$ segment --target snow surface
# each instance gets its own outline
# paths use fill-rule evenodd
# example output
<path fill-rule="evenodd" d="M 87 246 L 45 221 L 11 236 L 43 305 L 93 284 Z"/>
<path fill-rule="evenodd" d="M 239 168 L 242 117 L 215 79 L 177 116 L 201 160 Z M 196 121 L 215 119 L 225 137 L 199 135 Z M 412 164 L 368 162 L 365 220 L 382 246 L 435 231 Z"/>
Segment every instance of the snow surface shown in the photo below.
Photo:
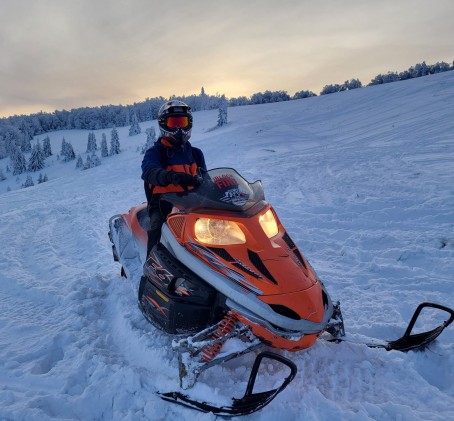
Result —
<path fill-rule="evenodd" d="M 454 72 L 290 102 L 228 109 L 229 125 L 215 131 L 217 111 L 196 112 L 192 143 L 204 150 L 208 167 L 232 166 L 249 180 L 262 179 L 267 198 L 275 207 L 286 228 L 325 283 L 333 299 L 340 299 L 347 331 L 351 338 L 373 337 L 393 340 L 401 335 L 418 303 L 427 300 L 454 307 Z M 47 159 L 48 182 L 25 189 L 14 190 L 24 181 L 11 176 L 0 184 L 0 237 L 3 244 L 0 265 L 0 420 L 157 420 L 172 419 L 211 420 L 217 417 L 164 402 L 153 394 L 154 390 L 178 390 L 177 358 L 170 349 L 171 339 L 148 324 L 141 314 L 129 282 L 119 277 L 119 265 L 113 262 L 107 232 L 109 216 L 127 211 L 131 205 L 144 201 L 140 171 L 142 156 L 137 150 L 145 143 L 145 129 L 156 121 L 141 123 L 142 134 L 128 137 L 128 127 L 119 129 L 122 154 L 102 159 L 102 165 L 87 171 L 75 170 L 75 161 L 66 164 L 56 159 L 63 136 L 73 144 L 76 154 L 85 152 L 89 132 L 79 130 L 49 133 L 54 156 Z M 298 365 L 298 375 L 291 385 L 263 410 L 244 418 L 251 420 L 454 420 L 454 327 L 450 327 L 425 352 L 388 352 L 359 345 L 318 342 L 308 351 L 284 354 Z M 253 354 L 205 372 L 191 394 L 224 403 L 227 397 L 243 395 Z M 274 385 L 276 367 L 270 363 L 261 382 L 266 386 Z M 103 131 L 110 141 L 110 130 L 95 131 L 99 147 Z"/>

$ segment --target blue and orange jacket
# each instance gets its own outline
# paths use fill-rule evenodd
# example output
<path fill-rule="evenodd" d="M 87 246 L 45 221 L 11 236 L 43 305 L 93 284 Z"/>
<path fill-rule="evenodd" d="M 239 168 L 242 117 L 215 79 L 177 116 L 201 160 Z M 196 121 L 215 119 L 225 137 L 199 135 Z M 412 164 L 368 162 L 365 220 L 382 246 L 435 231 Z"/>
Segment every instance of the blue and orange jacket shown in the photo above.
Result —
<path fill-rule="evenodd" d="M 142 178 L 149 189 L 145 188 L 147 196 L 149 202 L 158 194 L 169 192 L 179 192 L 184 191 L 182 187 L 167 183 L 166 178 L 167 171 L 184 172 L 193 175 L 197 175 L 197 168 L 201 168 L 206 171 L 206 166 L 204 156 L 201 150 L 192 146 L 188 141 L 182 147 L 174 147 L 163 138 L 159 138 L 150 149 L 147 150 L 142 162 Z"/>

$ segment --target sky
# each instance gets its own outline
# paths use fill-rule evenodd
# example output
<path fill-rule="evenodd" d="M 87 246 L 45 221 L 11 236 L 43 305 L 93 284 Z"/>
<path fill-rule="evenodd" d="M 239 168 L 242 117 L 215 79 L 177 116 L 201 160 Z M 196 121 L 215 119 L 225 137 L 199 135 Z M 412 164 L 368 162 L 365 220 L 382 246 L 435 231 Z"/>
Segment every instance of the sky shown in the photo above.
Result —
<path fill-rule="evenodd" d="M 0 0 L 0 116 L 113 104 L 132 104 L 150 97 L 199 94 L 202 86 L 208 94 L 224 94 L 228 97 L 247 96 L 267 90 L 284 90 L 292 95 L 297 91 L 310 90 L 318 94 L 325 85 L 356 78 L 366 84 L 379 73 L 404 70 L 419 62 L 434 63 L 440 61 L 452 62 L 454 58 L 454 2 L 450 0 L 383 0 L 379 2 L 355 0 L 294 1 L 248 0 L 213 1 L 209 0 L 163 2 L 159 0 Z"/>

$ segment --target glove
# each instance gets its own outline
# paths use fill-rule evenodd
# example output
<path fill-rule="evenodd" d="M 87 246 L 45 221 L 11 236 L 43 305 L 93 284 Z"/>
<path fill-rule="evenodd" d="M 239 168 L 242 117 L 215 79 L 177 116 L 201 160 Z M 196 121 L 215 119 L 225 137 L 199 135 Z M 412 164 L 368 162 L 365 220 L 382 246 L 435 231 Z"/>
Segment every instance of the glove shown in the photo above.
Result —
<path fill-rule="evenodd" d="M 195 186 L 199 184 L 194 176 L 190 175 L 190 174 L 171 171 L 169 171 L 166 175 L 166 179 L 169 184 L 171 184 L 170 183 L 174 185 L 183 187 L 184 190 L 188 190 L 189 185 L 190 186 Z"/>

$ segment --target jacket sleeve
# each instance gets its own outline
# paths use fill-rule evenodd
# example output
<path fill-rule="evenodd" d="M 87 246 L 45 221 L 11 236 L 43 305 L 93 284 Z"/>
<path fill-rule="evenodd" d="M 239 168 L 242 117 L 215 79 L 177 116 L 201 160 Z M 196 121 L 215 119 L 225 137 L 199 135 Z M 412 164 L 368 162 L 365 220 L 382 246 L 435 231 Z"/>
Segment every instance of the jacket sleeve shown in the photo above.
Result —
<path fill-rule="evenodd" d="M 206 171 L 207 169 L 203 153 L 200 149 L 196 148 L 193 148 L 193 155 L 196 162 L 197 166 L 205 170 Z"/>
<path fill-rule="evenodd" d="M 166 186 L 169 184 L 166 179 L 167 172 L 162 166 L 161 162 L 161 158 L 159 150 L 154 146 L 147 150 L 144 156 L 141 167 L 142 171 L 142 179 L 146 182 L 153 185 L 162 186 Z"/>

